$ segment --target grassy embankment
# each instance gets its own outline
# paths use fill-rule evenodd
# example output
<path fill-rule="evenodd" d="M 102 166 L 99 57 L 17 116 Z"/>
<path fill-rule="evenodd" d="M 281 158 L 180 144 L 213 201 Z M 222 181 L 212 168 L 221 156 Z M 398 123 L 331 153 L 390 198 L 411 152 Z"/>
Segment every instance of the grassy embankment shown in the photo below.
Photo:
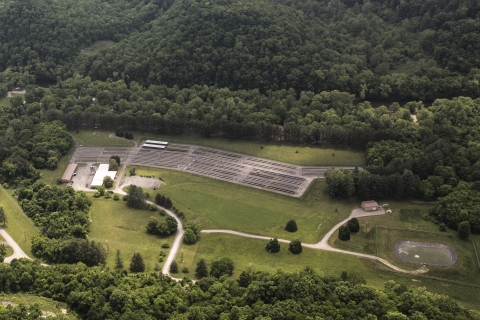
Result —
<path fill-rule="evenodd" d="M 338 201 L 330 198 L 325 193 L 325 180 L 315 180 L 304 197 L 299 199 L 214 179 L 183 172 L 161 169 L 135 166 L 137 175 L 152 175 L 157 178 L 161 177 L 164 182 L 157 191 L 150 191 L 152 198 L 158 192 L 164 194 L 172 199 L 175 206 L 186 214 L 187 221 L 196 221 L 202 229 L 227 229 L 287 239 L 299 238 L 302 242 L 313 243 L 318 242 L 324 234 L 340 221 L 348 216 L 352 209 L 358 206 L 357 201 Z M 284 230 L 285 225 L 290 219 L 294 219 L 297 223 L 299 231 L 293 234 Z M 128 167 L 126 173 L 133 167 Z"/>
<path fill-rule="evenodd" d="M 155 263 L 158 262 L 160 267 L 164 264 L 158 261 L 160 250 L 164 250 L 167 256 L 170 249 L 162 249 L 160 244 L 167 242 L 171 245 L 173 242 L 174 236 L 163 238 L 147 234 L 145 227 L 150 216 L 155 216 L 159 221 L 163 221 L 164 217 L 161 217 L 158 212 L 129 208 L 123 200 L 115 201 L 113 199 L 95 198 L 90 193 L 88 197 L 92 200 L 91 215 L 92 223 L 89 235 L 89 239 L 101 243 L 109 252 L 107 258 L 107 266 L 114 269 L 115 263 L 116 250 L 120 250 L 123 261 L 124 268 L 128 270 L 131 258 L 134 252 L 139 252 L 143 257 L 146 268 L 146 272 L 150 272 L 154 271 Z"/>
<path fill-rule="evenodd" d="M 363 152 L 339 148 L 325 148 L 272 143 L 252 141 L 244 141 L 214 138 L 203 138 L 195 136 L 170 136 L 140 133 L 134 133 L 135 140 L 138 142 L 145 139 L 155 139 L 169 142 L 204 146 L 247 155 L 303 166 L 365 166 L 365 157 Z"/>
<path fill-rule="evenodd" d="M 134 137 L 137 142 L 147 139 L 167 140 L 171 143 L 178 143 L 196 145 L 214 148 L 277 161 L 289 163 L 302 166 L 365 166 L 365 161 L 364 152 L 338 148 L 325 148 L 268 143 L 252 141 L 243 141 L 213 138 L 205 138 L 194 136 L 169 136 L 149 134 L 135 132 Z M 78 134 L 76 131 L 70 131 L 75 140 L 81 145 L 85 147 L 132 147 L 133 143 L 123 139 L 109 138 L 111 131 L 99 130 L 80 130 Z M 99 135 L 93 135 L 94 131 Z"/>
<path fill-rule="evenodd" d="M 28 256 L 33 257 L 31 250 L 31 238 L 39 233 L 31 220 L 25 215 L 15 199 L 12 196 L 13 190 L 6 190 L 2 187 L 0 187 L 0 204 L 4 209 L 6 213 L 8 222 L 6 227 L 4 228 Z"/>

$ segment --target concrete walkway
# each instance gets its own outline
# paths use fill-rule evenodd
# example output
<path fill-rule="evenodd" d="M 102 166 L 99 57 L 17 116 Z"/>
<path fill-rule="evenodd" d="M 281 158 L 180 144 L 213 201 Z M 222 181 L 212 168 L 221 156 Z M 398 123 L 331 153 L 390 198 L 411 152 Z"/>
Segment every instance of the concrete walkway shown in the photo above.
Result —
<path fill-rule="evenodd" d="M 9 263 L 14 259 L 24 258 L 31 259 L 10 236 L 3 228 L 0 228 L 0 234 L 5 240 L 8 244 L 10 246 L 11 246 L 14 251 L 14 252 L 11 256 L 7 257 L 4 259 L 4 263 Z"/>

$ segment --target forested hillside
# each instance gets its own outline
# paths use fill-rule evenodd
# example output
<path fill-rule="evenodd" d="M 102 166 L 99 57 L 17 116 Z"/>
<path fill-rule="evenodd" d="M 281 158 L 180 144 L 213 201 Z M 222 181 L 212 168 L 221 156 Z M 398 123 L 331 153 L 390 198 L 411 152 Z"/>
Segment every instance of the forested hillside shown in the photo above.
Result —
<path fill-rule="evenodd" d="M 98 40 L 108 40 L 119 41 L 151 20 L 156 18 L 165 1 L 132 0 L 118 1 L 91 0 L 73 1 L 69 0 L 61 1 L 25 0 L 21 1 L 3 0 L 0 7 L 0 72 L 10 67 L 15 71 L 27 71 L 35 76 L 37 80 L 45 80 L 54 81 L 57 77 L 66 77 L 68 73 L 65 64 L 73 61 L 82 48 L 86 47 Z"/>
<path fill-rule="evenodd" d="M 135 35 L 81 63 L 81 71 L 95 79 L 116 79 L 135 80 L 143 85 L 160 84 L 171 86 L 189 87 L 195 84 L 216 85 L 233 89 L 257 89 L 262 91 L 293 88 L 297 91 L 308 90 L 316 92 L 335 89 L 352 93 L 364 98 L 383 98 L 432 100 L 439 97 L 451 97 L 461 95 L 478 96 L 479 64 L 478 3 L 470 1 L 419 1 L 407 2 L 391 1 L 359 2 L 333 0 L 303 1 L 281 1 L 259 0 L 233 1 L 219 0 L 207 1 L 177 0 L 166 14 L 153 22 L 150 29 Z"/>
<path fill-rule="evenodd" d="M 80 2 L 27 0 L 21 2 L 7 0 L 0 6 L 0 72 L 10 67 L 15 71 L 28 71 L 39 80 L 67 79 L 75 72 L 100 80 L 114 80 L 135 81 L 143 85 L 160 84 L 169 86 L 190 87 L 196 84 L 214 85 L 234 89 L 257 89 L 261 92 L 292 88 L 298 93 L 303 90 L 315 92 L 337 90 L 349 92 L 363 98 L 378 98 L 431 100 L 465 95 L 478 97 L 480 93 L 478 83 L 480 76 L 479 5 L 477 1 L 459 0 L 400 1 L 304 0 L 286 1 L 258 0 L 228 1 L 224 0 L 200 1 L 191 0 L 119 1 L 85 0 Z M 98 40 L 112 40 L 119 43 L 92 55 L 79 55 L 80 50 Z"/>

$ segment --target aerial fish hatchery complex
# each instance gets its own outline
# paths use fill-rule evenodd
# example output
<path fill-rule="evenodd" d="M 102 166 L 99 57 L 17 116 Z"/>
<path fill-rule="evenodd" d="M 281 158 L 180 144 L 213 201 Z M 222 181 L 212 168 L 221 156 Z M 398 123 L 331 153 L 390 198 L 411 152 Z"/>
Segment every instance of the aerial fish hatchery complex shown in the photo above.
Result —
<path fill-rule="evenodd" d="M 183 171 L 227 181 L 294 197 L 300 197 L 305 191 L 313 180 L 318 177 L 324 177 L 324 173 L 330 168 L 326 167 L 302 167 L 215 149 L 197 146 L 178 144 L 171 144 L 161 141 L 147 140 L 140 148 L 115 148 L 79 147 L 72 158 L 75 163 L 106 163 L 113 154 L 120 157 L 122 164 L 163 168 Z M 344 169 L 354 170 L 353 166 Z"/>

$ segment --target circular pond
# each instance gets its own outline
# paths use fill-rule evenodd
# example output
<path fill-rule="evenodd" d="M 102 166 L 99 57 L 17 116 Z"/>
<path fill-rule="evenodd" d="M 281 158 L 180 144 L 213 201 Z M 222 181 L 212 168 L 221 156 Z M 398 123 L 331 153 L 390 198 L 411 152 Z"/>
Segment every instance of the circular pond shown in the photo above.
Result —
<path fill-rule="evenodd" d="M 454 250 L 449 246 L 442 244 L 422 242 L 406 241 L 400 241 L 395 244 L 395 253 L 398 258 L 404 262 L 441 266 L 450 266 L 456 263 L 456 255 Z"/>

